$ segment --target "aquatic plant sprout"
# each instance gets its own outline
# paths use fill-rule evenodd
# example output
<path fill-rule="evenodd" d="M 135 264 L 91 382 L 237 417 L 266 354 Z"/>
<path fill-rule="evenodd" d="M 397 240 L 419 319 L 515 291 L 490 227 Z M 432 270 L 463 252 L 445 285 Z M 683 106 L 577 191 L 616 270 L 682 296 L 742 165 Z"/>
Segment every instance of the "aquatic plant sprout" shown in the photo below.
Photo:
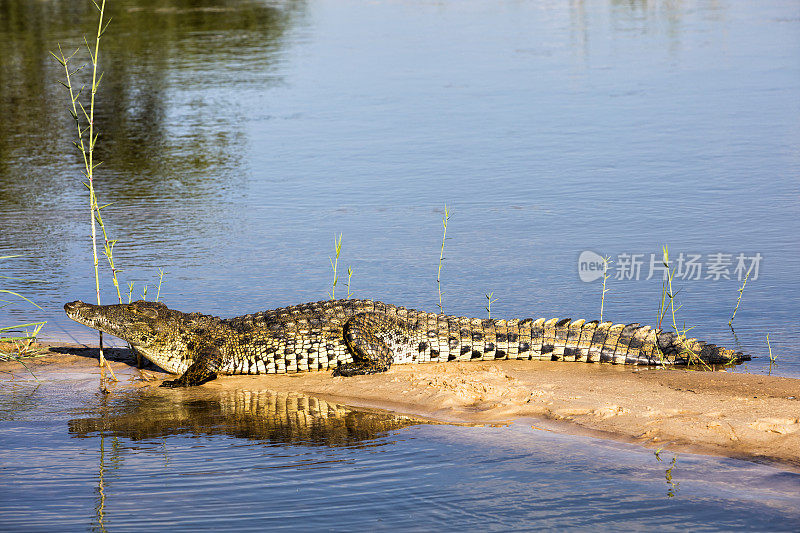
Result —
<path fill-rule="evenodd" d="M 331 300 L 335 300 L 335 289 L 338 283 L 338 276 L 337 272 L 339 256 L 340 256 L 341 248 L 342 234 L 340 233 L 337 240 L 336 236 L 334 238 L 335 258 L 329 258 L 333 272 L 332 288 L 331 292 L 328 293 Z"/>
<path fill-rule="evenodd" d="M 0 327 L 0 342 L 12 347 L 12 349 L 0 347 L 0 360 L 14 359 L 25 367 L 32 376 L 37 379 L 21 358 L 36 355 L 39 351 L 34 347 L 38 334 L 48 321 L 39 321 Z M 28 298 L 17 292 L 7 289 L 0 289 L 0 293 L 10 295 L 25 301 L 41 310 L 40 306 Z M 33 280 L 4 276 L 0 276 L 0 279 L 7 279 L 34 282 L 41 282 L 41 280 Z M 0 308 L 6 307 L 15 302 L 4 298 L 0 298 Z M 20 255 L 0 256 L 0 260 L 20 257 Z"/>
<path fill-rule="evenodd" d="M 610 261 L 610 256 L 604 256 L 603 259 L 603 273 L 602 280 L 603 278 L 601 300 L 600 317 L 600 321 L 602 324 L 603 320 L 604 303 L 605 295 L 610 289 L 606 289 L 606 282 L 610 274 L 608 274 L 608 265 L 614 261 Z"/>
<path fill-rule="evenodd" d="M 488 314 L 488 318 L 492 319 L 491 318 L 491 304 L 497 301 L 496 297 L 493 300 L 493 291 L 485 294 L 485 298 L 487 299 L 487 304 L 484 308 L 487 312 Z"/>
<path fill-rule="evenodd" d="M 738 297 L 736 305 L 731 317 L 728 323 L 729 327 L 733 328 L 732 327 L 732 323 L 735 318 L 737 312 L 740 305 L 744 289 L 752 270 L 754 269 L 752 264 L 748 270 L 741 287 L 738 290 Z"/>
<path fill-rule="evenodd" d="M 687 347 L 687 334 L 694 326 L 687 327 L 684 322 L 682 329 L 677 326 L 676 312 L 682 307 L 682 303 L 675 308 L 675 298 L 677 294 L 673 289 L 672 282 L 677 268 L 670 269 L 670 265 L 668 245 L 664 245 L 662 249 L 663 253 L 662 265 L 665 267 L 666 277 L 662 284 L 662 292 L 660 305 L 658 313 L 657 326 L 661 330 L 663 320 L 668 308 L 671 314 L 672 324 L 674 331 L 678 334 L 682 347 L 682 354 L 687 356 L 687 360 L 689 364 L 700 364 L 708 369 L 712 368 L 704 361 L 692 350 Z M 663 364 L 663 353 L 656 342 L 656 347 L 658 355 Z"/>
<path fill-rule="evenodd" d="M 441 278 L 441 272 L 444 259 L 444 252 L 447 229 L 447 225 L 450 217 L 450 212 L 445 202 L 444 207 L 444 212 L 442 221 L 443 227 L 443 235 L 438 266 L 437 277 L 437 284 L 439 301 L 438 306 L 441 313 L 444 313 L 442 301 Z"/>

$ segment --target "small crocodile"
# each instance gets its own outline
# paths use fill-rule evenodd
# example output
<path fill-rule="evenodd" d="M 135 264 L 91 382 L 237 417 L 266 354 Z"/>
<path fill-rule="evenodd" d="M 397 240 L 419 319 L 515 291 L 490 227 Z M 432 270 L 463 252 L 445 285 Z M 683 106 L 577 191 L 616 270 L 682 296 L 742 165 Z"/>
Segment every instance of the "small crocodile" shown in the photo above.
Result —
<path fill-rule="evenodd" d="M 226 319 L 197 313 L 186 313 L 170 309 L 164 303 L 139 301 L 128 304 L 96 305 L 75 301 L 64 305 L 68 318 L 126 340 L 136 352 L 168 372 L 181 374 L 179 378 L 162 382 L 163 387 L 199 386 L 220 374 L 273 374 L 333 369 L 333 376 L 350 376 L 385 372 L 392 364 L 509 359 L 537 359 L 643 365 L 684 365 L 699 361 L 708 364 L 736 363 L 751 359 L 747 355 L 673 333 L 633 324 L 564 319 L 480 319 L 429 313 L 369 300 L 343 299 L 309 303 Z"/>

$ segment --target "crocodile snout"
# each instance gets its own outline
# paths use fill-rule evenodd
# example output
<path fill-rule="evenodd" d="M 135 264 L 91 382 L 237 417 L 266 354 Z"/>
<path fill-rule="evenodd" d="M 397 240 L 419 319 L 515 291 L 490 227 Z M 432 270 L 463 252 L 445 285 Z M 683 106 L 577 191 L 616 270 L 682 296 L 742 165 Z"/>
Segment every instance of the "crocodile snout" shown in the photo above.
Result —
<path fill-rule="evenodd" d="M 84 305 L 82 301 L 72 301 L 74 302 L 69 302 L 64 305 L 64 309 L 66 313 L 71 314 L 77 312 L 77 311 L 80 307 Z"/>

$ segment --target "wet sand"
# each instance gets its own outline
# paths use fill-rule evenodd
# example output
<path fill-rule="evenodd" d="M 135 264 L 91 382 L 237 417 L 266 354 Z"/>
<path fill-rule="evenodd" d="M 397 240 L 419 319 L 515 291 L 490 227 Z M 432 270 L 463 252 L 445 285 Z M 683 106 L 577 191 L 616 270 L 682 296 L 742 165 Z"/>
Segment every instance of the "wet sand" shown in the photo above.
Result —
<path fill-rule="evenodd" d="M 208 390 L 238 388 L 302 393 L 353 406 L 377 408 L 448 422 L 499 424 L 522 420 L 538 428 L 568 433 L 586 434 L 636 443 L 655 449 L 703 453 L 776 463 L 800 472 L 800 380 L 739 372 L 706 372 L 625 367 L 609 365 L 535 361 L 499 361 L 491 362 L 397 365 L 385 374 L 349 378 L 333 377 L 327 372 L 261 376 L 224 376 L 202 386 Z M 42 379 L 61 374 L 99 375 L 95 350 L 55 346 L 47 356 L 24 360 L 32 372 Z M 108 389 L 155 386 L 172 376 L 155 369 L 137 370 L 127 350 L 110 351 L 111 366 L 121 381 Z M 30 374 L 19 362 L 0 362 L 2 381 L 32 379 Z"/>

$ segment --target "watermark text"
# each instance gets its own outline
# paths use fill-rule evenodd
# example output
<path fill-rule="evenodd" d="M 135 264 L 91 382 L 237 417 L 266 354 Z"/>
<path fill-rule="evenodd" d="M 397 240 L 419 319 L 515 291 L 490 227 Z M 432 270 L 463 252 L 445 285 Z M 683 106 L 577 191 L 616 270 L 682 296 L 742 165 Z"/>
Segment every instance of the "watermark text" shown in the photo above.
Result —
<path fill-rule="evenodd" d="M 587 250 L 580 254 L 578 260 L 578 271 L 581 281 L 590 282 L 601 278 L 605 274 L 616 280 L 649 280 L 653 278 L 668 279 L 670 271 L 674 271 L 674 279 L 687 280 L 709 280 L 714 281 L 735 279 L 742 282 L 749 273 L 749 280 L 757 280 L 763 257 L 759 252 L 751 255 L 743 253 L 726 253 L 718 252 L 705 254 L 695 253 L 680 253 L 665 265 L 662 253 L 620 253 L 615 256 L 606 256 Z"/>

